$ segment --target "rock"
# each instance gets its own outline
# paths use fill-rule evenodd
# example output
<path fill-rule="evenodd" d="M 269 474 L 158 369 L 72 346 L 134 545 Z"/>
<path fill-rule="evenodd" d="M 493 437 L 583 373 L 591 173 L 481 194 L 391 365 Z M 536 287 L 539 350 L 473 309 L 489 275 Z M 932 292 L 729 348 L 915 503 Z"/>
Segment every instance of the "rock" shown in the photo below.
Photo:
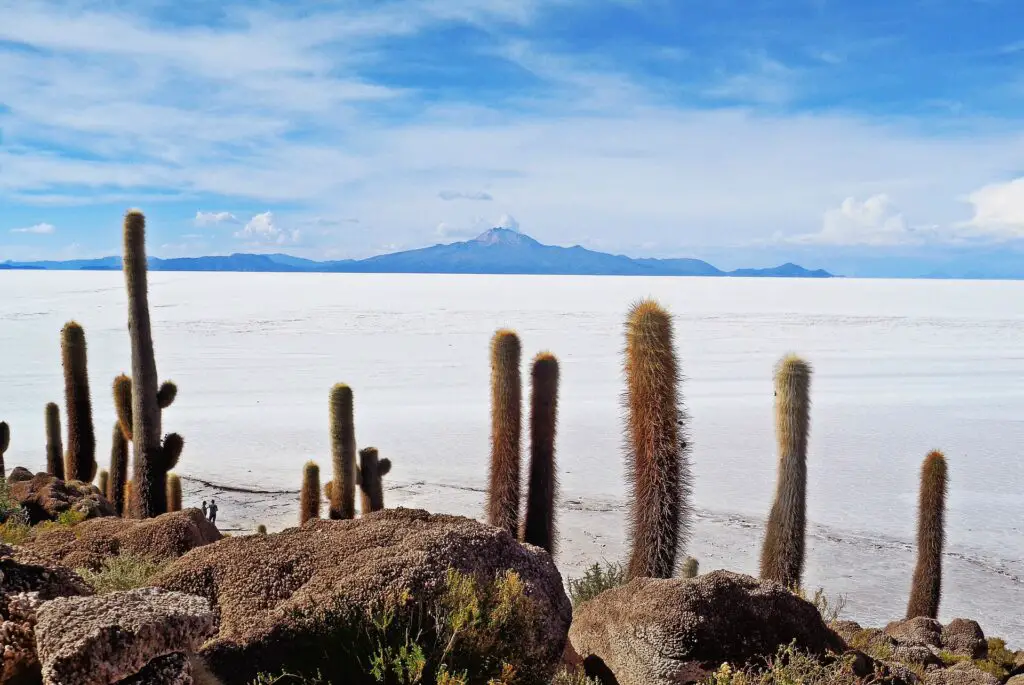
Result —
<path fill-rule="evenodd" d="M 0 682 L 12 685 L 35 685 L 41 681 L 41 668 L 36 654 L 34 631 L 37 609 L 43 601 L 66 596 L 90 595 L 92 591 L 76 573 L 55 565 L 23 549 L 0 544 L 0 644 L 0 653 L 3 657 L 0 673 Z"/>
<path fill-rule="evenodd" d="M 215 615 L 204 598 L 146 588 L 105 594 L 101 596 L 58 598 L 44 604 L 38 609 L 35 637 L 45 685 L 109 685 L 137 674 L 155 659 L 179 652 L 190 653 L 215 632 Z"/>
<path fill-rule="evenodd" d="M 979 624 L 973 620 L 957 618 L 942 628 L 941 641 L 943 649 L 955 655 L 973 659 L 985 659 L 988 653 L 988 645 L 984 634 Z"/>
<path fill-rule="evenodd" d="M 172 653 L 155 659 L 138 673 L 125 679 L 118 681 L 117 685 L 193 685 L 192 669 L 188 656 L 183 653 Z"/>
<path fill-rule="evenodd" d="M 905 664 L 942 668 L 944 663 L 939 655 L 938 648 L 916 643 L 897 643 L 893 651 L 893 659 L 898 662 Z"/>
<path fill-rule="evenodd" d="M 223 537 L 216 527 L 205 518 L 199 509 L 191 508 L 179 512 L 167 513 L 151 519 L 127 519 L 108 517 L 84 521 L 72 528 L 60 527 L 38 533 L 26 546 L 39 554 L 71 568 L 86 568 L 97 570 L 104 559 L 121 554 L 128 554 L 158 560 L 168 560 L 178 558 L 190 550 L 219 540 Z"/>
<path fill-rule="evenodd" d="M 854 641 L 863 634 L 864 629 L 858 622 L 847 620 L 833 622 L 829 624 L 829 628 L 842 638 L 847 645 L 853 646 Z"/>
<path fill-rule="evenodd" d="M 107 516 L 114 516 L 115 512 L 112 505 L 100 492 L 96 486 L 78 481 L 64 481 L 42 471 L 26 481 L 19 469 L 15 469 L 19 480 L 12 480 L 9 484 L 10 497 L 24 508 L 32 525 L 45 521 L 55 521 L 63 512 L 74 511 L 81 513 L 88 519 Z"/>
<path fill-rule="evenodd" d="M 915 645 L 923 645 L 938 648 L 942 647 L 942 627 L 940 623 L 933 619 L 921 617 L 893 622 L 885 626 L 884 633 L 894 638 L 897 642 Z"/>
<path fill-rule="evenodd" d="M 925 685 L 1000 685 L 999 679 L 983 671 L 970 662 L 966 661 L 944 669 L 937 669 L 926 673 L 924 681 Z"/>
<path fill-rule="evenodd" d="M 691 580 L 638 578 L 621 587 L 610 589 L 577 607 L 569 636 L 579 655 L 599 658 L 614 674 L 620 685 L 674 684 L 687 682 L 695 663 L 714 669 L 723 663 L 742 665 L 758 658 L 774 656 L 780 647 L 795 641 L 797 648 L 818 656 L 846 651 L 844 641 L 825 625 L 815 607 L 777 584 L 726 571 L 714 571 Z"/>
<path fill-rule="evenodd" d="M 319 669 L 327 682 L 373 683 L 353 661 L 353 655 L 336 647 L 340 643 L 352 644 L 377 633 L 366 622 L 367 611 L 407 592 L 412 596 L 398 616 L 403 617 L 420 605 L 432 612 L 446 589 L 449 568 L 490 584 L 498 574 L 512 569 L 520 577 L 531 611 L 517 614 L 524 623 L 516 632 L 516 640 L 503 644 L 522 659 L 513 665 L 524 683 L 551 677 L 562 657 L 572 611 L 559 574 L 549 555 L 539 548 L 521 544 L 503 530 L 466 518 L 405 509 L 388 509 L 352 520 L 337 521 L 314 519 L 300 528 L 290 528 L 276 534 L 233 537 L 192 551 L 153 578 L 152 585 L 202 596 L 212 600 L 220 617 L 219 634 L 200 651 L 208 665 L 226 684 L 249 683 L 258 672 L 313 672 Z M 425 642 L 427 657 L 435 657 L 440 646 Z"/>
<path fill-rule="evenodd" d="M 15 467 L 7 477 L 8 483 L 11 484 L 16 482 L 27 481 L 33 479 L 33 474 L 28 469 L 18 466 L 20 467 Z"/>
<path fill-rule="evenodd" d="M 1005 685 L 1024 685 L 1024 675 L 1016 675 L 1011 677 L 1006 681 Z"/>

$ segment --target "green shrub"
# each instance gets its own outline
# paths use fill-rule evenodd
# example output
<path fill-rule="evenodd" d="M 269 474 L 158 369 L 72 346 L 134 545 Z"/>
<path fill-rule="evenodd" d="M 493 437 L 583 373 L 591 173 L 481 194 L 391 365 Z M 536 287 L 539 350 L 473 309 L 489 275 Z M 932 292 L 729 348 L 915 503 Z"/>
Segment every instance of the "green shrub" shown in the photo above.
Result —
<path fill-rule="evenodd" d="M 0 524 L 0 541 L 9 545 L 19 545 L 25 542 L 32 534 L 32 528 L 27 522 L 11 516 L 5 523 Z"/>
<path fill-rule="evenodd" d="M 277 674 L 270 674 L 260 673 L 249 685 L 329 685 L 318 675 L 311 677 L 297 675 L 286 672 L 282 672 Z"/>
<path fill-rule="evenodd" d="M 623 585 L 626 581 L 626 571 L 620 563 L 605 562 L 604 568 L 596 562 L 586 570 L 581 578 L 568 578 L 569 595 L 574 608 L 583 602 L 588 600 L 609 589 Z"/>
<path fill-rule="evenodd" d="M 750 666 L 739 668 L 723 663 L 704 683 L 708 685 L 861 685 L 865 682 L 877 682 L 878 678 L 870 678 L 866 681 L 857 678 L 850 669 L 849 658 L 835 659 L 830 662 L 820 661 L 809 655 L 796 649 L 794 645 L 782 646 L 774 657 L 768 658 L 763 666 Z"/>
<path fill-rule="evenodd" d="M 133 589 L 145 586 L 152 577 L 166 566 L 168 562 L 164 561 L 157 561 L 129 554 L 122 554 L 104 560 L 99 571 L 82 568 L 75 570 L 98 594 L 103 594 L 116 591 Z"/>

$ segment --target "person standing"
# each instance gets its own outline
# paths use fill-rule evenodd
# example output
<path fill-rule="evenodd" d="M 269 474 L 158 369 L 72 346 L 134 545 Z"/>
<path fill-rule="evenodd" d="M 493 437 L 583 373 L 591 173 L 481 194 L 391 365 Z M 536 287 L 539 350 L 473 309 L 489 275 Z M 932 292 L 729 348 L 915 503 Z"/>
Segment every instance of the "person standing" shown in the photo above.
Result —
<path fill-rule="evenodd" d="M 215 500 L 211 500 L 209 506 L 209 521 L 212 523 L 216 523 L 216 519 L 218 510 L 218 506 L 216 505 Z"/>
<path fill-rule="evenodd" d="M 205 499 L 202 502 L 202 511 L 205 519 L 208 517 L 208 505 Z"/>

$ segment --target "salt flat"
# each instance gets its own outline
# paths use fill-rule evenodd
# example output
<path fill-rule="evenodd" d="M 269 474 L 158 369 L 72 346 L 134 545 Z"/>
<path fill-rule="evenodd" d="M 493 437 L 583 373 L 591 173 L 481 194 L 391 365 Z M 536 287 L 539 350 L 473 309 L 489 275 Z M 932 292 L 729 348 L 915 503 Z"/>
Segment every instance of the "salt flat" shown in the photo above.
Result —
<path fill-rule="evenodd" d="M 625 509 L 620 417 L 622 325 L 630 301 L 650 294 L 674 313 L 692 440 L 698 522 L 691 549 L 703 567 L 755 571 L 763 518 L 770 506 L 775 464 L 772 428 L 772 366 L 779 356 L 793 350 L 813 362 L 808 514 L 811 524 L 806 585 L 848 595 L 850 617 L 877 624 L 901 616 L 911 578 L 918 467 L 928 449 L 943 448 L 950 461 L 944 618 L 966 615 L 1024 647 L 1024 470 L 1024 283 L 992 282 L 595 277 L 166 273 L 150 273 L 151 307 L 160 377 L 177 380 L 180 396 L 165 416 L 165 430 L 182 432 L 187 443 L 178 472 L 216 485 L 187 481 L 187 504 L 220 492 L 220 522 L 235 527 L 292 525 L 298 506 L 294 495 L 230 493 L 225 487 L 297 491 L 303 461 L 314 457 L 329 469 L 327 394 L 331 384 L 343 380 L 354 387 L 359 445 L 375 445 L 396 464 L 388 480 L 387 503 L 480 516 L 488 455 L 488 341 L 493 330 L 506 325 L 521 333 L 525 363 L 537 350 L 553 350 L 562 362 L 558 454 L 562 498 L 560 567 L 571 576 L 592 560 L 622 556 Z M 43 405 L 63 399 L 58 330 L 72 317 L 86 328 L 99 458 L 104 463 L 114 416 L 109 383 L 130 365 L 124 286 L 120 272 L 0 272 L 0 418 L 12 424 L 12 445 L 5 462 L 37 469 L 44 465 Z"/>

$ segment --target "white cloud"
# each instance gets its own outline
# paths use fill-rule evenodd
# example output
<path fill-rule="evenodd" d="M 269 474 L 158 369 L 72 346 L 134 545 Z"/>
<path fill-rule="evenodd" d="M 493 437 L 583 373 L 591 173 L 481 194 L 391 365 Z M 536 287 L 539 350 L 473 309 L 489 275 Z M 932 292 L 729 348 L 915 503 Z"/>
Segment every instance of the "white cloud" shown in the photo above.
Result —
<path fill-rule="evenodd" d="M 194 221 L 195 225 L 200 226 L 205 226 L 222 223 L 236 223 L 237 219 L 234 214 L 224 211 L 217 212 L 197 211 Z"/>
<path fill-rule="evenodd" d="M 254 216 L 247 222 L 244 228 L 234 234 L 238 238 L 244 239 L 253 243 L 266 245 L 271 244 L 282 245 L 299 242 L 300 234 L 299 229 L 284 230 L 277 226 L 273 213 L 269 211 Z"/>
<path fill-rule="evenodd" d="M 47 235 L 52 234 L 56 231 L 56 227 L 54 225 L 47 223 L 39 223 L 31 226 L 19 228 L 11 229 L 12 233 Z"/>
<path fill-rule="evenodd" d="M 998 239 L 1015 239 L 1024 238 L 1024 176 L 1007 182 L 990 184 L 976 190 L 968 195 L 967 200 L 973 207 L 973 216 L 970 220 L 959 225 L 959 229 L 967 234 Z"/>
<path fill-rule="evenodd" d="M 493 226 L 497 228 L 506 228 L 518 232 L 520 225 L 518 221 L 512 216 L 508 214 L 503 214 Z"/>
<path fill-rule="evenodd" d="M 792 236 L 787 241 L 803 244 L 889 246 L 918 242 L 921 237 L 908 227 L 905 217 L 886 194 L 876 194 L 862 201 L 852 197 L 845 198 L 839 207 L 827 210 L 824 215 L 822 228 L 819 232 Z"/>
<path fill-rule="evenodd" d="M 446 201 L 461 199 L 481 201 L 490 201 L 494 199 L 490 194 L 484 191 L 470 191 L 466 192 L 462 191 L 443 190 L 438 193 L 439 198 Z"/>

